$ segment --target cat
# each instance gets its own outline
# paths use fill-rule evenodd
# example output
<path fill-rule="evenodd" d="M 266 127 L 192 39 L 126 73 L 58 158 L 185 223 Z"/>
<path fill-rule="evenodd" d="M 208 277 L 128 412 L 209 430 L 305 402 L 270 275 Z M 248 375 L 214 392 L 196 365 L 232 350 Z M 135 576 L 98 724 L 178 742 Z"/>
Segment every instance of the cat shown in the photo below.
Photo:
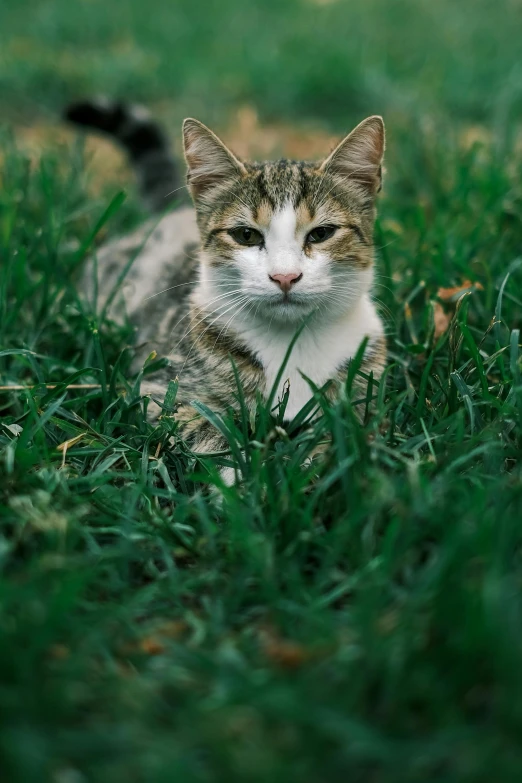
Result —
<path fill-rule="evenodd" d="M 277 389 L 277 398 L 290 389 L 284 419 L 292 419 L 313 395 L 307 377 L 320 387 L 330 380 L 330 396 L 342 388 L 350 363 L 364 340 L 368 340 L 360 372 L 379 380 L 387 360 L 383 324 L 371 297 L 374 261 L 373 230 L 377 195 L 381 189 L 385 133 L 382 117 L 372 116 L 362 122 L 318 163 L 283 160 L 261 163 L 242 162 L 208 127 L 193 118 L 182 123 L 188 187 L 194 206 L 175 209 L 157 221 L 149 222 L 129 236 L 109 243 L 97 253 L 99 307 L 103 308 L 127 263 L 135 258 L 110 312 L 115 318 L 129 317 L 136 328 L 136 342 L 169 358 L 170 365 L 142 384 L 142 390 L 162 402 L 170 380 L 179 377 L 177 417 L 181 434 L 195 452 L 208 454 L 228 448 L 220 432 L 190 405 L 196 399 L 220 413 L 237 407 L 237 389 L 230 358 L 235 361 L 247 406 L 254 406 L 258 392 L 266 400 L 297 329 L 301 329 Z M 162 208 L 180 184 L 166 138 L 144 111 L 99 102 L 71 107 L 67 117 L 75 123 L 104 130 L 124 144 L 138 169 L 146 201 L 155 209 Z"/>

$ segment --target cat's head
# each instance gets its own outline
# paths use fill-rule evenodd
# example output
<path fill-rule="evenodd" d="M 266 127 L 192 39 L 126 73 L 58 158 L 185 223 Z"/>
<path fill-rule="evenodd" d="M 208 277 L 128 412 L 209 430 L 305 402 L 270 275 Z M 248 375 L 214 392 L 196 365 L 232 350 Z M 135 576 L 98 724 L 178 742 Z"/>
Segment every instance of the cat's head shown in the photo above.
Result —
<path fill-rule="evenodd" d="M 373 274 L 373 224 L 375 216 L 375 198 L 381 187 L 382 164 L 385 142 L 383 118 L 375 116 L 362 121 L 323 161 L 316 163 L 286 161 L 251 163 L 240 161 L 213 132 L 197 120 L 186 119 L 183 128 L 185 157 L 188 165 L 188 184 L 196 209 L 201 238 L 202 282 L 215 298 L 217 311 L 228 305 L 233 308 L 240 302 L 244 310 L 262 318 L 293 323 L 315 311 L 335 316 L 351 309 L 370 288 Z"/>

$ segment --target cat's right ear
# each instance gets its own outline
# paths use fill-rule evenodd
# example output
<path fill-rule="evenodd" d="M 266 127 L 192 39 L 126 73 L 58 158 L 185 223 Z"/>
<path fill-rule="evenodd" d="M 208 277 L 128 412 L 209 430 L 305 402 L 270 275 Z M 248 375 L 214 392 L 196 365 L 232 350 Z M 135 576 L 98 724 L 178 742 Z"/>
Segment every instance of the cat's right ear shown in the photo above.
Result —
<path fill-rule="evenodd" d="M 189 188 L 194 199 L 199 199 L 209 190 L 227 179 L 235 178 L 246 174 L 246 169 L 239 160 L 210 129 L 200 122 L 188 117 L 183 124 L 183 131 L 184 153 L 188 169 L 187 178 Z"/>

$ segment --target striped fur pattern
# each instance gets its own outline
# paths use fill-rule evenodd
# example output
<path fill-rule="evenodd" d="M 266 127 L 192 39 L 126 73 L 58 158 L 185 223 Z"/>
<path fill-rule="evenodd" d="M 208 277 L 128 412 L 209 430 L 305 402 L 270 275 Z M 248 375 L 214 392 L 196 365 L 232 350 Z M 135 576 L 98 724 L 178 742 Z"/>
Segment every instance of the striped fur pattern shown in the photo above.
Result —
<path fill-rule="evenodd" d="M 182 182 L 168 139 L 159 125 L 151 117 L 147 109 L 143 106 L 116 102 L 101 97 L 96 99 L 77 102 L 67 107 L 64 117 L 76 126 L 98 131 L 111 137 L 121 145 L 127 154 L 136 174 L 141 197 L 146 207 L 153 212 L 162 212 L 174 200 Z"/>
<path fill-rule="evenodd" d="M 364 338 L 368 339 L 362 370 L 378 379 L 385 365 L 386 347 L 383 326 L 371 298 L 374 256 L 372 236 L 376 196 L 381 186 L 381 167 L 384 148 L 384 127 L 380 117 L 372 117 L 360 124 L 324 161 L 317 163 L 282 161 L 259 164 L 240 161 L 209 129 L 195 120 L 184 121 L 184 148 L 188 170 L 187 181 L 196 209 L 182 208 L 103 248 L 99 258 L 101 305 L 130 257 L 136 257 L 112 313 L 120 318 L 125 311 L 135 324 L 137 342 L 170 358 L 170 367 L 147 381 L 146 391 L 161 401 L 171 378 L 179 377 L 179 413 L 183 435 L 197 452 L 216 452 L 226 447 L 219 433 L 190 406 L 196 398 L 214 410 L 225 411 L 236 406 L 236 390 L 230 357 L 236 362 L 247 403 L 253 407 L 257 393 L 267 397 L 295 332 L 305 322 L 276 393 L 281 397 L 286 383 L 291 390 L 285 416 L 292 418 L 312 395 L 303 374 L 320 386 L 330 380 L 338 390 Z"/>

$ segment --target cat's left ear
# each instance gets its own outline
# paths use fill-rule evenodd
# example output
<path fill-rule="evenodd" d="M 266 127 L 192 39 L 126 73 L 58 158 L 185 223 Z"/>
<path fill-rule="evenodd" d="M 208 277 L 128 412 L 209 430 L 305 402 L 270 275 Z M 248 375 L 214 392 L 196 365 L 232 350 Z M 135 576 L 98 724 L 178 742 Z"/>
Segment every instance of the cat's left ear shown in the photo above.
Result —
<path fill-rule="evenodd" d="M 183 128 L 184 153 L 188 168 L 187 179 L 191 193 L 196 200 L 205 194 L 208 190 L 229 179 L 241 177 L 246 173 L 245 167 L 241 162 L 212 131 L 199 121 L 189 118 L 184 121 Z"/>
<path fill-rule="evenodd" d="M 320 170 L 331 172 L 361 184 L 375 194 L 380 191 L 382 184 L 382 163 L 385 147 L 385 131 L 383 119 L 379 116 L 372 116 L 362 122 L 347 136 L 343 139 L 321 165 Z"/>

